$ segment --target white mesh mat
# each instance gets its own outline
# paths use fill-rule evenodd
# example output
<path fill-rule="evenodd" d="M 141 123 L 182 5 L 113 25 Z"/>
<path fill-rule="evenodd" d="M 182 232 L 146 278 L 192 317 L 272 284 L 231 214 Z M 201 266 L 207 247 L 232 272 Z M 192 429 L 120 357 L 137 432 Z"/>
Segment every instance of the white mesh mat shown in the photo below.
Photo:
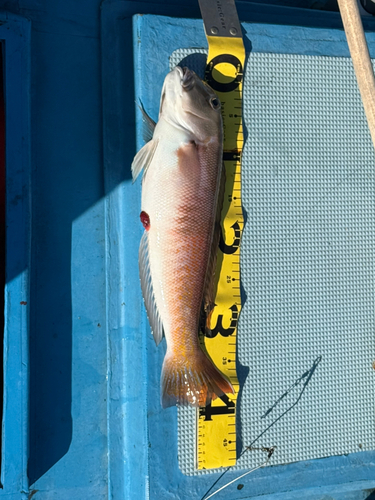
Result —
<path fill-rule="evenodd" d="M 278 446 L 270 464 L 279 464 L 375 449 L 375 373 L 371 366 L 375 355 L 375 313 L 374 273 L 375 251 L 375 157 L 350 58 L 250 53 L 247 62 L 244 91 L 244 118 L 248 133 L 243 156 L 242 201 L 247 218 L 241 246 L 241 276 L 246 298 L 240 318 L 238 337 L 239 376 L 243 386 L 238 405 L 237 426 L 240 449 L 254 442 L 254 446 Z M 211 471 L 194 471 L 195 409 L 180 408 L 178 414 L 178 440 L 180 469 L 186 474 L 201 474 Z M 203 75 L 205 50 L 185 49 L 173 52 L 170 61 L 172 67 L 181 62 Z M 247 452 L 239 459 L 236 468 L 249 468 L 258 465 L 264 458 L 257 453 Z"/>

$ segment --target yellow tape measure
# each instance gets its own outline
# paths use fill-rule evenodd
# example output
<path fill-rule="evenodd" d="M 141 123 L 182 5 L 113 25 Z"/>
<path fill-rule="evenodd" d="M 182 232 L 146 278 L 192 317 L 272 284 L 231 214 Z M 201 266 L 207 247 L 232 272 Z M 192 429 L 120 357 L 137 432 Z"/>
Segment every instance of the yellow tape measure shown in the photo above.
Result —
<path fill-rule="evenodd" d="M 237 324 L 241 306 L 240 281 L 240 241 L 244 223 L 243 218 L 241 198 L 241 155 L 244 141 L 242 122 L 242 86 L 245 51 L 234 1 L 228 0 L 219 2 L 211 0 L 199 0 L 209 48 L 205 76 L 205 80 L 216 92 L 221 101 L 224 132 L 224 163 L 226 175 L 225 195 L 221 221 L 222 235 L 220 241 L 216 272 L 217 282 L 216 304 L 211 317 L 211 338 L 205 337 L 201 339 L 208 353 L 216 365 L 230 380 L 236 393 L 218 398 L 206 407 L 197 409 L 197 446 L 196 469 L 208 469 L 224 467 L 236 464 L 236 404 L 239 387 L 236 370 L 236 346 Z"/>

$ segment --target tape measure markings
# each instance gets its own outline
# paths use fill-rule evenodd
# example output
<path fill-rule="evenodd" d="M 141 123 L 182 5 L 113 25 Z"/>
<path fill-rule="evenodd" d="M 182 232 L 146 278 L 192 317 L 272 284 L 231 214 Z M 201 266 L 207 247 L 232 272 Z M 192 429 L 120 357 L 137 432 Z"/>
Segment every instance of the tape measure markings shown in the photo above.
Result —
<path fill-rule="evenodd" d="M 239 387 L 236 371 L 236 347 L 238 318 L 241 310 L 240 263 L 240 241 L 244 223 L 241 200 L 241 161 L 243 144 L 242 105 L 242 84 L 245 53 L 238 16 L 233 0 L 225 0 L 219 4 L 211 0 L 199 0 L 209 48 L 205 73 L 205 80 L 217 93 L 222 106 L 224 141 L 224 151 L 223 156 L 226 179 L 224 203 L 221 222 L 221 234 L 216 272 L 217 279 L 216 306 L 212 312 L 210 323 L 211 333 L 210 337 L 200 337 L 201 343 L 218 368 L 229 378 L 235 390 L 235 395 L 225 395 L 212 401 L 208 407 L 197 409 L 197 441 L 196 468 L 203 469 L 223 467 L 236 464 L 236 403 Z"/>

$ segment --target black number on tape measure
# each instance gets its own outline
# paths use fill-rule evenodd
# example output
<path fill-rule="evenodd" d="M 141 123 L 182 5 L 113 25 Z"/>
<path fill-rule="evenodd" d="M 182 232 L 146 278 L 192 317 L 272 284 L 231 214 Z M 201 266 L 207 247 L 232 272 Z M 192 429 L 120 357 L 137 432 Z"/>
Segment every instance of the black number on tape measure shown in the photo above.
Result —
<path fill-rule="evenodd" d="M 218 315 L 216 326 L 212 329 L 205 332 L 206 337 L 211 338 L 216 337 L 218 333 L 224 337 L 228 337 L 234 333 L 237 326 L 238 316 L 238 308 L 235 304 L 229 308 L 232 312 L 231 318 L 231 322 L 229 328 L 224 328 L 222 323 L 223 319 L 223 315 Z"/>
<path fill-rule="evenodd" d="M 231 151 L 224 151 L 223 154 L 223 160 L 226 161 L 240 161 L 241 157 L 241 152 L 238 150 L 233 150 Z"/>
<path fill-rule="evenodd" d="M 235 402 L 231 401 L 225 394 L 219 397 L 225 404 L 225 406 L 219 406 L 211 407 L 211 403 L 204 407 L 199 409 L 199 417 L 204 417 L 204 421 L 212 421 L 212 416 L 219 415 L 235 414 Z"/>
<path fill-rule="evenodd" d="M 241 236 L 240 227 L 237 221 L 231 227 L 233 228 L 234 232 L 234 240 L 232 244 L 233 245 L 227 245 L 224 240 L 222 233 L 221 233 L 220 237 L 219 246 L 220 250 L 225 254 L 229 255 L 233 254 L 238 250 L 240 243 L 240 234 Z"/>
<path fill-rule="evenodd" d="M 241 61 L 236 57 L 230 54 L 221 54 L 212 59 L 208 64 L 206 68 L 205 75 L 205 79 L 210 86 L 215 90 L 221 92 L 230 92 L 237 89 L 241 81 L 242 81 L 243 73 Z M 222 63 L 227 63 L 233 65 L 236 71 L 236 77 L 231 81 L 226 83 L 220 82 L 214 79 L 213 72 L 215 66 Z"/>

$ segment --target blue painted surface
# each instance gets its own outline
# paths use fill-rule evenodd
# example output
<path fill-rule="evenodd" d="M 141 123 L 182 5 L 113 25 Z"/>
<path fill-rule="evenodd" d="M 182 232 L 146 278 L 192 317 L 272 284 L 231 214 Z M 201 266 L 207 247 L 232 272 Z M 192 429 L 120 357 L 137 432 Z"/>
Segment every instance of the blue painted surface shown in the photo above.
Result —
<path fill-rule="evenodd" d="M 11 176 L 7 176 L 6 184 L 7 198 L 6 202 L 7 226 L 6 257 L 7 261 L 5 299 L 4 362 L 4 399 L 2 437 L 2 464 L 1 481 L 4 493 L 10 495 L 17 492 L 20 499 L 28 489 L 26 470 L 28 451 L 28 342 L 30 302 L 29 297 L 30 241 L 30 151 L 29 102 L 30 68 L 29 63 L 30 23 L 24 19 L 1 12 L 0 39 L 4 39 L 5 83 L 6 115 L 5 115 L 7 134 L 13 138 L 6 148 L 6 164 Z"/>
<path fill-rule="evenodd" d="M 6 396 L 2 479 L 4 487 L 0 495 L 21 498 L 36 490 L 32 498 L 85 498 L 108 499 L 107 426 L 107 357 L 105 281 L 104 193 L 102 151 L 100 50 L 99 28 L 100 2 L 53 2 L 29 0 L 2 2 L 2 7 L 23 16 L 23 45 L 11 46 L 6 24 L 0 27 L 0 35 L 6 40 L 7 138 L 8 224 L 7 301 Z M 26 245 L 31 224 L 31 249 Z M 12 76 L 9 71 L 12 64 L 19 72 Z M 9 107 L 9 95 L 17 103 Z M 32 216 L 30 225 L 28 218 L 30 207 Z M 20 128 L 20 119 L 27 122 Z M 17 202 L 12 204 L 13 192 Z M 14 149 L 15 158 L 9 158 Z"/>
<path fill-rule="evenodd" d="M 149 477 L 151 498 L 200 498 L 210 481 L 206 478 L 186 479 L 177 469 L 175 408 L 161 413 L 159 405 L 159 367 L 163 353 L 155 348 L 149 336 L 138 285 L 137 244 L 142 229 L 138 223 L 139 185 L 131 186 L 129 165 L 136 149 L 131 16 L 137 12 L 199 17 L 196 1 L 164 3 L 87 0 L 2 0 L 0 39 L 6 40 L 7 155 L 8 223 L 5 352 L 5 409 L 3 427 L 2 496 L 11 499 L 32 498 L 85 500 L 147 498 Z M 338 483 L 346 477 L 353 481 L 353 489 L 333 498 L 366 499 L 363 489 L 371 489 L 372 457 L 363 454 L 338 462 L 334 459 L 317 464 L 295 464 L 285 473 L 279 467 L 271 481 L 263 470 L 251 480 L 255 495 L 271 492 L 275 480 L 282 488 L 315 488 L 307 498 L 323 498 L 330 488 L 319 491 L 324 476 L 325 485 Z M 326 27 L 325 37 L 331 37 L 330 27 L 342 27 L 338 14 L 299 10 L 238 2 L 241 20 Z M 203 32 L 198 30 L 180 33 L 183 38 L 204 44 Z M 158 89 L 154 97 L 145 99 L 145 104 L 156 117 Z M 310 0 L 283 0 L 284 5 L 310 6 Z M 336 471 L 328 479 L 327 466 Z M 313 470 L 307 483 L 305 471 Z M 248 497 L 247 486 L 240 498 Z M 168 451 L 161 461 L 160 450 Z"/>
<path fill-rule="evenodd" d="M 243 489 L 239 490 L 234 487 L 217 495 L 216 499 L 225 498 L 265 498 L 269 499 L 316 498 L 366 498 L 370 495 L 365 492 L 375 489 L 375 452 L 366 452 L 269 468 L 257 471 L 242 480 Z M 217 475 L 186 477 L 179 471 L 176 459 L 177 454 L 176 431 L 176 412 L 174 408 L 162 411 L 159 400 L 159 380 L 162 361 L 164 354 L 163 349 L 156 348 L 147 328 L 143 333 L 148 353 L 148 421 L 150 498 L 201 498 L 216 479 Z M 201 21 L 166 18 L 154 16 L 136 16 L 134 22 L 134 36 L 136 81 L 136 93 L 153 118 L 157 117 L 161 89 L 164 77 L 169 70 L 169 55 L 175 50 L 182 47 L 207 47 Z M 349 56 L 344 31 L 290 26 L 278 26 L 244 23 L 247 48 L 257 52 L 269 52 L 337 56 Z M 375 57 L 375 33 L 370 33 L 367 38 L 371 56 Z M 226 480 L 232 480 L 240 474 L 236 471 L 227 473 Z M 139 117 L 138 144 L 141 145 L 141 118 Z M 135 222 L 138 215 L 133 209 Z M 133 188 L 139 191 L 139 183 Z"/>

